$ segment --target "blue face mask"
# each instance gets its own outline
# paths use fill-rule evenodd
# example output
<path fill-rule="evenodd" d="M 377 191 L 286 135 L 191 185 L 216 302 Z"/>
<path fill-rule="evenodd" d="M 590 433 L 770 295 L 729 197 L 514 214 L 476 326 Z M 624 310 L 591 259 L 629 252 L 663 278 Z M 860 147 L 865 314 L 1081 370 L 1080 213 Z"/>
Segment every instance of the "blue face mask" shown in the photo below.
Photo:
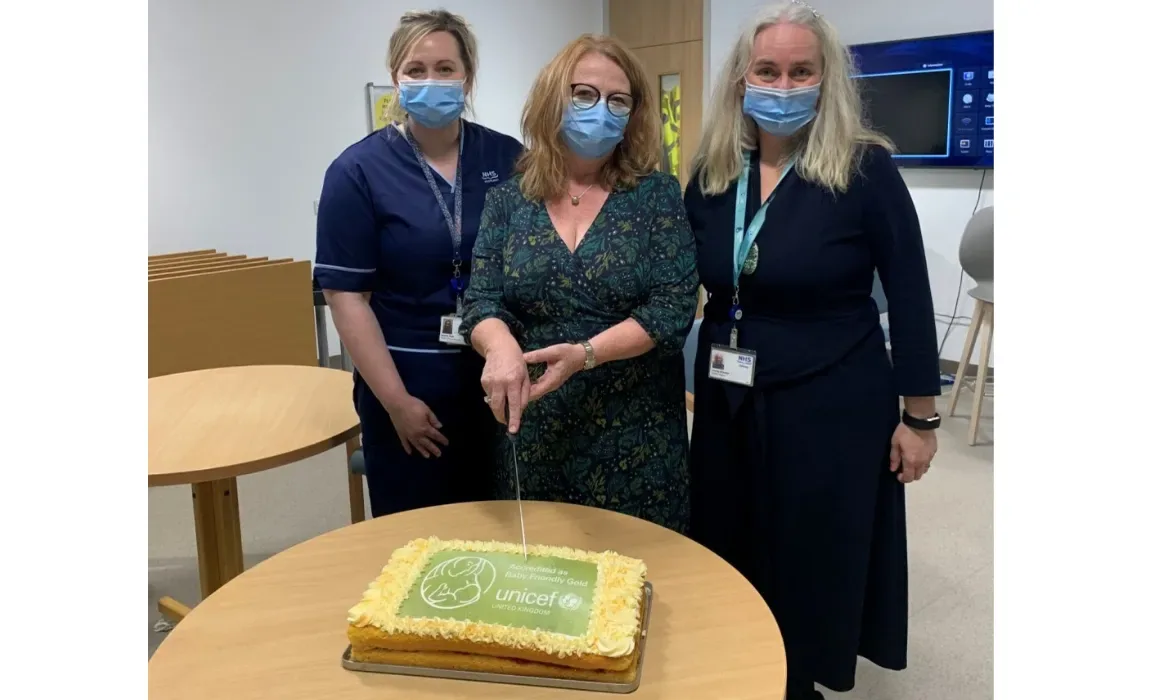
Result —
<path fill-rule="evenodd" d="M 449 124 L 458 118 L 463 112 L 465 103 L 464 82 L 460 80 L 401 80 L 398 87 L 399 101 L 406 113 L 421 125 L 428 128 L 440 128 Z"/>
<path fill-rule="evenodd" d="M 816 107 L 820 94 L 820 84 L 808 87 L 789 89 L 766 88 L 748 84 L 746 88 L 743 103 L 743 112 L 753 118 L 761 129 L 775 136 L 790 136 L 813 120 L 816 114 Z"/>
<path fill-rule="evenodd" d="M 577 109 L 571 105 L 567 107 L 563 117 L 561 131 L 564 140 L 571 150 L 579 156 L 592 159 L 604 157 L 613 151 L 622 140 L 629 117 L 615 117 L 608 109 L 606 102 L 602 100 L 592 107 L 584 110 Z"/>

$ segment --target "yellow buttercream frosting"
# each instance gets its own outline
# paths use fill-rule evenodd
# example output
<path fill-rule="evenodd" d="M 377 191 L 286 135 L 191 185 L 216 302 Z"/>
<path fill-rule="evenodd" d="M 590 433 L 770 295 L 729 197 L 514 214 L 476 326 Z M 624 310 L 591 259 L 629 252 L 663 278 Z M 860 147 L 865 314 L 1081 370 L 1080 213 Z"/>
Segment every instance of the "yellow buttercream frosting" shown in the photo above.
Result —
<path fill-rule="evenodd" d="M 640 629 L 642 600 L 646 569 L 644 562 L 609 551 L 598 553 L 569 548 L 535 545 L 528 546 L 528 556 L 560 558 L 592 563 L 597 566 L 597 577 L 587 630 L 581 637 L 545 631 L 462 620 L 400 616 L 397 612 L 433 555 L 446 551 L 523 554 L 522 545 L 511 543 L 454 540 L 446 541 L 433 538 L 413 540 L 395 551 L 377 578 L 372 582 L 359 603 L 350 609 L 348 621 L 357 628 L 372 625 L 389 634 L 405 634 L 535 650 L 562 658 L 589 654 L 614 658 L 623 657 L 633 652 Z"/>

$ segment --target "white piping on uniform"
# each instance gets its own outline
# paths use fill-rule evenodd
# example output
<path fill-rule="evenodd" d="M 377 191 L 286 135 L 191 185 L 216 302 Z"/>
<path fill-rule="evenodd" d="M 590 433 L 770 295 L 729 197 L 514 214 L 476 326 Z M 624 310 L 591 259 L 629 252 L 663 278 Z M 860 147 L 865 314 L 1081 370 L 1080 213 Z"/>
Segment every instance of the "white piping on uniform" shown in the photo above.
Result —
<path fill-rule="evenodd" d="M 373 273 L 377 271 L 376 269 L 362 269 L 331 265 L 319 263 L 315 263 L 314 267 L 328 269 L 338 271 L 364 274 Z"/>
<path fill-rule="evenodd" d="M 425 349 L 407 348 L 387 345 L 387 348 L 394 351 L 423 354 L 457 354 L 463 351 L 460 349 Z"/>

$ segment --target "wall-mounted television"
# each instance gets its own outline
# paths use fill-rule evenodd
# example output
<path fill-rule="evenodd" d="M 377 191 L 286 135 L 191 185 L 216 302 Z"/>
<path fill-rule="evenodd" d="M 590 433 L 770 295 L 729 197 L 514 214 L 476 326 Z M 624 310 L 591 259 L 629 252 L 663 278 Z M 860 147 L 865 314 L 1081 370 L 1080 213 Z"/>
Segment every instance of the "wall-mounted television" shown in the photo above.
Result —
<path fill-rule="evenodd" d="M 992 168 L 994 149 L 994 94 L 993 31 L 856 45 L 851 47 L 855 57 L 865 113 L 871 125 L 895 142 L 895 162 L 904 167 Z"/>

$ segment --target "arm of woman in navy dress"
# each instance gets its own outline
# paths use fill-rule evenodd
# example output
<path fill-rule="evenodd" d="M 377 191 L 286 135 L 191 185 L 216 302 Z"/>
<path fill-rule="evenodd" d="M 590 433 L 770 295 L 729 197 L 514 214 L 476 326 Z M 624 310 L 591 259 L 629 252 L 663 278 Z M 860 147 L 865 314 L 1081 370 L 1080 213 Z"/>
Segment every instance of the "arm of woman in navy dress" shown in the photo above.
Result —
<path fill-rule="evenodd" d="M 644 179 L 638 186 L 646 189 L 641 200 L 650 211 L 645 300 L 632 311 L 630 317 L 589 339 L 596 365 L 638 357 L 657 347 L 663 354 L 680 353 L 696 314 L 698 279 L 695 258 L 695 245 L 678 182 L 670 175 L 654 174 Z M 547 369 L 531 390 L 533 400 L 558 388 L 570 377 L 584 367 L 586 352 L 581 344 L 560 344 L 527 353 L 524 359 L 530 363 L 547 363 Z"/>
<path fill-rule="evenodd" d="M 481 383 L 497 421 L 507 424 L 510 432 L 516 433 L 519 429 L 521 415 L 529 400 L 530 382 L 522 351 L 515 337 L 521 330 L 520 322 L 507 308 L 504 302 L 504 248 L 508 238 L 509 214 L 505 192 L 510 185 L 497 186 L 488 192 L 474 248 L 470 283 L 465 295 L 464 316 L 461 332 L 474 348 L 485 360 Z"/>
<path fill-rule="evenodd" d="M 908 189 L 888 152 L 878 147 L 871 147 L 862 170 L 867 196 L 865 222 L 877 271 L 888 301 L 891 350 L 896 391 L 908 400 L 923 399 L 922 404 L 932 408 L 927 417 L 933 414 L 933 398 L 941 393 L 934 308 L 922 235 L 916 210 Z"/>
<path fill-rule="evenodd" d="M 895 389 L 903 398 L 907 412 L 921 418 L 933 417 L 936 413 L 934 397 L 940 393 L 940 384 L 934 311 L 924 247 L 919 221 L 911 196 L 889 153 L 879 147 L 870 147 L 862 170 L 868 192 L 865 221 L 877 270 L 888 300 L 891 349 Z M 890 470 L 898 473 L 900 482 L 910 483 L 924 476 L 937 449 L 937 439 L 933 432 L 913 430 L 899 422 L 891 439 Z"/>
<path fill-rule="evenodd" d="M 369 302 L 377 271 L 380 247 L 371 196 L 364 178 L 349 167 L 335 161 L 327 170 L 318 209 L 317 228 L 317 247 L 314 274 L 323 291 L 340 338 L 362 377 L 388 412 L 405 451 L 410 455 L 414 449 L 424 456 L 440 456 L 439 445 L 447 445 L 447 440 L 439 431 L 441 424 L 424 402 L 409 395 L 388 349 L 381 329 Z"/>

